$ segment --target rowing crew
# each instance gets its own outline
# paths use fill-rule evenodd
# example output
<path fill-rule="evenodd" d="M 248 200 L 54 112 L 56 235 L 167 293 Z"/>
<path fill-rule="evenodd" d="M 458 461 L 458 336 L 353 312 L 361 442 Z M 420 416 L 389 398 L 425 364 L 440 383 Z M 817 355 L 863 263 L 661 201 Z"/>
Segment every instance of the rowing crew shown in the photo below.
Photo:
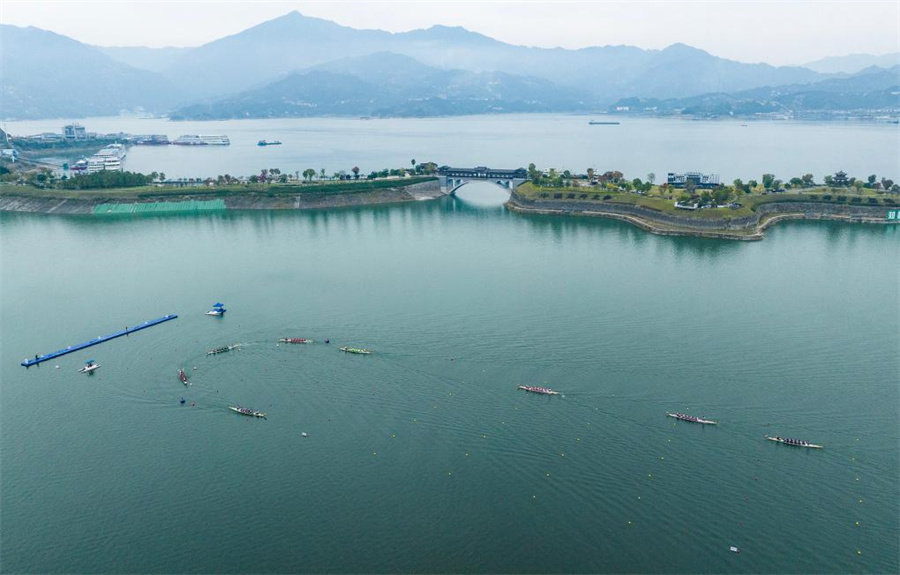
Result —
<path fill-rule="evenodd" d="M 803 446 L 807 446 L 811 445 L 809 442 L 801 440 L 789 438 L 782 438 L 776 435 L 775 439 L 785 444 Z"/>
<path fill-rule="evenodd" d="M 537 386 L 524 385 L 520 385 L 518 388 L 526 391 L 540 394 L 551 395 L 559 395 L 559 392 L 553 390 L 549 388 Z"/>

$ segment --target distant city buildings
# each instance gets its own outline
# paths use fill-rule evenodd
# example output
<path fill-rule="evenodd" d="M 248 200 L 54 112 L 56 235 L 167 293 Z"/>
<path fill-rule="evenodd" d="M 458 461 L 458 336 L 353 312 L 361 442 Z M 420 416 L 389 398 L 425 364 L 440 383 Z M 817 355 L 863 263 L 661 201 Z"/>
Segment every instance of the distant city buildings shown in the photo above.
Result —
<path fill-rule="evenodd" d="M 63 127 L 63 137 L 67 140 L 87 140 L 88 138 L 84 126 L 76 123 L 72 123 Z"/>
<path fill-rule="evenodd" d="M 684 188 L 690 181 L 695 188 L 714 188 L 720 185 L 719 174 L 705 174 L 698 172 L 686 172 L 682 174 L 672 173 L 668 173 L 667 178 L 667 184 L 672 187 L 677 188 Z"/>

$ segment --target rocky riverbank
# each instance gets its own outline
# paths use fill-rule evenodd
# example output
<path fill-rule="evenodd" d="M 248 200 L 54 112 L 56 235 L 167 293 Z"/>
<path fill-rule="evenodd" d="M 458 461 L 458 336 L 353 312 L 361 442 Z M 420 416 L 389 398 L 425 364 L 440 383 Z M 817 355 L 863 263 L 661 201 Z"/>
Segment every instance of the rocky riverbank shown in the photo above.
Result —
<path fill-rule="evenodd" d="M 355 192 L 326 193 L 316 192 L 281 193 L 250 192 L 243 194 L 230 194 L 223 197 L 227 210 L 265 210 L 320 209 L 399 203 L 437 198 L 443 195 L 437 179 L 410 185 Z M 60 194 L 29 189 L 6 189 L 0 196 L 0 211 L 75 215 L 91 214 L 96 206 L 103 204 L 127 204 L 140 203 L 200 201 L 218 199 L 215 195 L 187 191 L 183 194 L 168 193 L 163 195 L 143 194 L 138 197 L 118 197 L 114 194 L 93 194 L 89 197 L 65 197 Z"/>
<path fill-rule="evenodd" d="M 655 234 L 707 237 L 748 241 L 763 239 L 765 229 L 778 222 L 789 219 L 812 219 L 884 224 L 900 223 L 886 219 L 886 208 L 880 207 L 814 202 L 772 202 L 760 205 L 752 216 L 709 218 L 692 217 L 689 212 L 684 215 L 669 214 L 630 204 L 548 200 L 531 200 L 513 192 L 506 206 L 514 212 L 613 218 L 625 221 Z"/>

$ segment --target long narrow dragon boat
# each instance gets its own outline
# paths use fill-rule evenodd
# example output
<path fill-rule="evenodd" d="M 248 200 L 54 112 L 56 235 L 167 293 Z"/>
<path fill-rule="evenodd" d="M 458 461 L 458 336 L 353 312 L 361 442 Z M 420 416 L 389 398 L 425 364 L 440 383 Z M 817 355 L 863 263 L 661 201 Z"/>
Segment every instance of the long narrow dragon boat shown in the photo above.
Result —
<path fill-rule="evenodd" d="M 666 415 L 683 421 L 695 423 L 715 425 L 718 423 L 715 421 L 709 420 L 679 412 L 671 413 L 667 412 Z"/>
<path fill-rule="evenodd" d="M 207 351 L 207 355 L 211 355 L 216 354 L 223 353 L 239 348 L 241 344 L 235 344 L 212 349 Z"/>
<path fill-rule="evenodd" d="M 518 385 L 517 389 L 523 390 L 534 393 L 546 395 L 560 395 L 560 393 L 549 388 L 537 386 L 523 385 Z"/>
<path fill-rule="evenodd" d="M 315 341 L 311 339 L 301 338 L 281 338 L 277 341 L 284 343 L 299 344 L 309 344 Z"/>
<path fill-rule="evenodd" d="M 230 406 L 229 404 L 228 409 L 233 411 L 242 415 L 253 417 L 266 418 L 267 414 L 264 412 L 257 411 L 252 409 L 240 406 Z"/>
<path fill-rule="evenodd" d="M 341 351 L 349 353 L 360 354 L 372 354 L 373 350 L 366 349 L 362 348 L 356 348 L 344 346 L 339 348 Z"/>
<path fill-rule="evenodd" d="M 779 436 L 766 436 L 766 439 L 772 441 L 784 444 L 793 446 L 817 449 L 823 449 L 825 446 L 810 443 L 806 441 L 790 438 L 783 438 Z"/>

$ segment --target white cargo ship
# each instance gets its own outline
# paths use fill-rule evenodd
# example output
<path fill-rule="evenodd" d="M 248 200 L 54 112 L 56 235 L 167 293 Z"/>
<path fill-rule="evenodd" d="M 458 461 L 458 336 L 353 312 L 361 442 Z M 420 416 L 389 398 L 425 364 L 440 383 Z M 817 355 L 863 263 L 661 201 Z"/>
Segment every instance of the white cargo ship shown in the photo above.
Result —
<path fill-rule="evenodd" d="M 224 135 L 181 135 L 171 143 L 178 145 L 195 146 L 202 145 L 227 146 L 231 144 L 228 136 Z"/>

